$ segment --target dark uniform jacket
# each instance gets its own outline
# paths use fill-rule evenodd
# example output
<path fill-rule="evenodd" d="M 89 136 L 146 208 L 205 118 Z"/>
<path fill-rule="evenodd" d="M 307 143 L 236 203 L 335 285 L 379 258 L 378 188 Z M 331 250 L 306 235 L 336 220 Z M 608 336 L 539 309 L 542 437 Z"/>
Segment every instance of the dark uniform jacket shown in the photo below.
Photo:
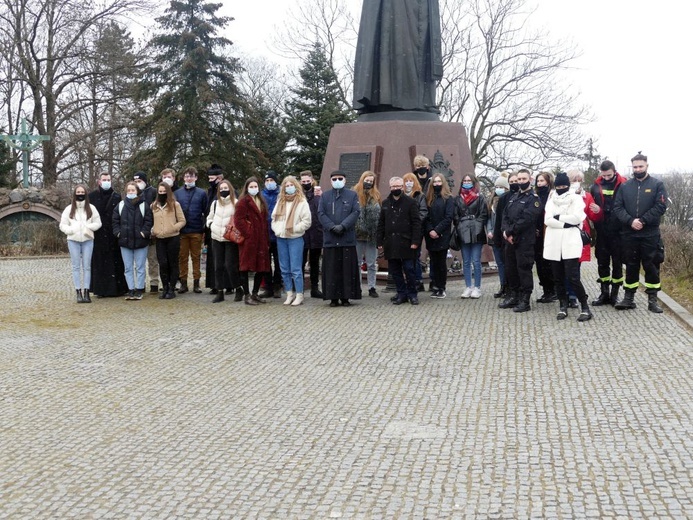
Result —
<path fill-rule="evenodd" d="M 507 236 L 512 236 L 515 245 L 534 245 L 536 238 L 536 220 L 541 211 L 541 203 L 538 196 L 530 189 L 525 192 L 518 192 L 513 194 L 508 201 L 503 213 L 502 230 Z"/>
<path fill-rule="evenodd" d="M 383 247 L 385 259 L 416 259 L 420 250 L 410 248 L 414 244 L 418 245 L 422 242 L 421 221 L 418 202 L 403 194 L 396 200 L 390 195 L 382 202 L 380 218 L 378 226 L 377 245 Z"/>
<path fill-rule="evenodd" d="M 628 236 L 649 237 L 659 235 L 659 228 L 661 219 L 667 209 L 667 194 L 663 183 L 649 175 L 643 180 L 631 179 L 622 185 L 615 196 L 613 213 L 622 225 L 622 234 Z M 632 229 L 631 224 L 638 217 L 644 224 L 644 228 L 639 231 Z"/>
<path fill-rule="evenodd" d="M 613 215 L 613 207 L 616 195 L 621 185 L 625 183 L 626 179 L 617 172 L 611 182 L 606 186 L 603 177 L 598 177 L 590 188 L 590 192 L 595 202 L 602 210 L 592 219 L 597 233 L 616 234 L 620 232 L 621 228 L 621 222 Z"/>

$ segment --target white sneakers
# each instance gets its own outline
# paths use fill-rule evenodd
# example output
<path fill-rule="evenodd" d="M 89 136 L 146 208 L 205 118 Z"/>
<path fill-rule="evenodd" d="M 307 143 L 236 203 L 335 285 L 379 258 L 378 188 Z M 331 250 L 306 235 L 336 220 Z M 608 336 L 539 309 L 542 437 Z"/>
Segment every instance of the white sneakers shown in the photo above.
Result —
<path fill-rule="evenodd" d="M 466 287 L 461 296 L 461 298 L 465 299 L 470 298 L 475 299 L 479 299 L 481 296 L 481 291 L 479 287 Z"/>

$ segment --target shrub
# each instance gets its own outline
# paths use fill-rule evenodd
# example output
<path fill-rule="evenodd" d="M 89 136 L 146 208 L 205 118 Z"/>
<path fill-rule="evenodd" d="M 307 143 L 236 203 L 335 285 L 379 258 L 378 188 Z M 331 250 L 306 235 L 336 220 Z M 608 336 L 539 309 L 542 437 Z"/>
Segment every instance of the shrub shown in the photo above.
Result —
<path fill-rule="evenodd" d="M 665 248 L 665 261 L 662 265 L 662 269 L 664 273 L 675 276 L 693 277 L 693 230 L 678 226 L 668 224 L 661 226 L 661 233 Z"/>
<path fill-rule="evenodd" d="M 57 222 L 45 221 L 26 221 L 18 222 L 6 221 L 0 223 L 0 256 L 46 255 L 63 254 L 67 252 L 67 246 L 64 234 L 59 230 Z"/>

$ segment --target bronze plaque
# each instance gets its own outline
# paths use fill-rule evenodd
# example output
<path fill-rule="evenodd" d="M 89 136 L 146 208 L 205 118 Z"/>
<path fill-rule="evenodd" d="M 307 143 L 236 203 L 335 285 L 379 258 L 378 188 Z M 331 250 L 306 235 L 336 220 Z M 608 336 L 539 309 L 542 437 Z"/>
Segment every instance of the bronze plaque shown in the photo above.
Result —
<path fill-rule="evenodd" d="M 340 154 L 339 169 L 345 173 L 346 179 L 346 186 L 350 188 L 356 184 L 357 184 L 363 172 L 371 169 L 371 155 L 370 151 L 365 153 L 344 153 Z"/>

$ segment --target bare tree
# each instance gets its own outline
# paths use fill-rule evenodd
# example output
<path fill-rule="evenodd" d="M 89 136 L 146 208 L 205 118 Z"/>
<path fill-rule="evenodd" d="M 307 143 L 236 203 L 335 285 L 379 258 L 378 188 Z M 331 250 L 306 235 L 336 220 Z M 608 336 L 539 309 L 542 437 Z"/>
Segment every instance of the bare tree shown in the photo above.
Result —
<path fill-rule="evenodd" d="M 444 76 L 439 89 L 439 103 L 443 120 L 463 122 L 467 130 L 474 164 L 500 171 L 515 166 L 537 167 L 548 162 L 577 155 L 585 140 L 577 127 L 588 119 L 587 109 L 577 102 L 576 94 L 571 94 L 567 80 L 559 76 L 579 56 L 568 43 L 550 41 L 540 32 L 527 29 L 531 12 L 527 10 L 526 0 L 441 0 L 442 37 L 444 48 Z"/>
<path fill-rule="evenodd" d="M 120 20 L 146 12 L 149 7 L 149 0 L 104 0 L 97 3 L 80 0 L 1 0 L 0 5 L 0 39 L 12 45 L 16 56 L 16 78 L 12 79 L 27 86 L 30 98 L 17 109 L 22 111 L 25 103 L 32 115 L 30 119 L 40 133 L 51 136 L 51 140 L 43 143 L 42 152 L 43 157 L 42 166 L 43 181 L 47 185 L 53 185 L 58 180 L 60 160 L 72 152 L 79 141 L 71 139 L 62 132 L 66 126 L 84 107 L 85 102 L 81 98 L 68 95 L 71 88 L 83 82 L 92 72 L 80 66 L 80 61 L 89 48 L 85 40 L 90 29 L 109 20 Z"/>
<path fill-rule="evenodd" d="M 665 176 L 664 181 L 669 199 L 667 210 L 664 217 L 666 223 L 685 228 L 693 229 L 693 173 L 685 173 L 675 172 Z"/>

